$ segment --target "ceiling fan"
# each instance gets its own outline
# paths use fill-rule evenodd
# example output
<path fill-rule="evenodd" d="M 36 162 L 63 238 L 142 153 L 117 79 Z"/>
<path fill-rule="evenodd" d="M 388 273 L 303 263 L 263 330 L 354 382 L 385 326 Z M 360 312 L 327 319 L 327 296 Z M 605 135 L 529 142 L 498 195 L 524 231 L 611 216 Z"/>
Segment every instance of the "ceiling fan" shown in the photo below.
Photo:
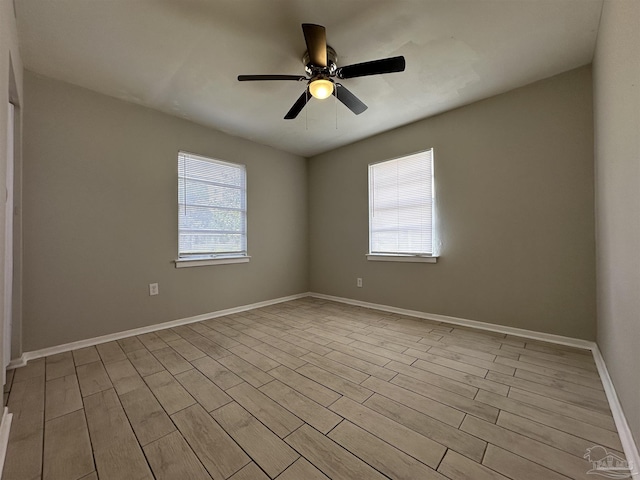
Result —
<path fill-rule="evenodd" d="M 334 79 L 346 79 L 358 77 L 405 71 L 405 60 L 403 56 L 399 56 L 350 65 L 342 67 L 337 67 L 337 55 L 334 49 L 326 44 L 326 31 L 324 26 L 304 23 L 302 27 L 307 48 L 302 60 L 308 76 L 296 75 L 238 75 L 238 81 L 263 81 L 282 80 L 307 81 L 307 87 L 283 119 L 295 119 L 309 100 L 309 95 L 319 99 L 324 99 L 333 95 L 356 115 L 365 111 L 368 107 L 345 87 Z"/>

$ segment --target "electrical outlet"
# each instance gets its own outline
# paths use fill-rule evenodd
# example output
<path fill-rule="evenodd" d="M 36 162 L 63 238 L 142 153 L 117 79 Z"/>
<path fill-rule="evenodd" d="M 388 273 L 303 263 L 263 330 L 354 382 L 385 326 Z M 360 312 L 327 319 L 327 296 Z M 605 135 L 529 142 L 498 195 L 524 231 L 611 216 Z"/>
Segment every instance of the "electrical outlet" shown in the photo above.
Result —
<path fill-rule="evenodd" d="M 362 288 L 363 284 L 362 282 L 362 278 L 357 278 L 357 287 Z"/>
<path fill-rule="evenodd" d="M 152 296 L 157 295 L 159 294 L 159 290 L 158 283 L 153 283 L 149 284 L 149 295 Z"/>

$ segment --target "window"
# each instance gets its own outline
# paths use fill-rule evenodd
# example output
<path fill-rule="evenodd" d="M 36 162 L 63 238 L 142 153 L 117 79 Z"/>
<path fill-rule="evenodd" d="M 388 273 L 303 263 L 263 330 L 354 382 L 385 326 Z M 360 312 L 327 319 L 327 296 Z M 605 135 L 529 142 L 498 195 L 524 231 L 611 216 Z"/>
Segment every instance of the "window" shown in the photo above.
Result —
<path fill-rule="evenodd" d="M 435 261 L 434 220 L 433 155 L 433 149 L 395 159 L 369 165 L 369 234 L 370 246 L 368 259 L 373 260 L 402 261 Z"/>
<path fill-rule="evenodd" d="M 247 250 L 246 219 L 246 166 L 221 161 L 179 151 L 178 160 L 178 210 L 179 230 L 177 267 L 248 261 Z"/>

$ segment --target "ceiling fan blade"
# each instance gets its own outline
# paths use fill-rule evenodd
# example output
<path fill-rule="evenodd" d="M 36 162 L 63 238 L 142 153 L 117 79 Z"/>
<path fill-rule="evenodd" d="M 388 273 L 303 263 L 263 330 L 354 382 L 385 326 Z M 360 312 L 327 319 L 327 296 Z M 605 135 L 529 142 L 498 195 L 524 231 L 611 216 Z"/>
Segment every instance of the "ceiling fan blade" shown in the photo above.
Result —
<path fill-rule="evenodd" d="M 405 58 L 402 56 L 398 56 L 389 58 L 360 63 L 342 67 L 337 69 L 336 74 L 338 78 L 345 79 L 386 73 L 401 72 L 405 70 Z"/>
<path fill-rule="evenodd" d="M 304 107 L 308 101 L 310 96 L 306 88 L 302 94 L 296 101 L 289 111 L 285 116 L 284 119 L 295 119 Z"/>
<path fill-rule="evenodd" d="M 327 67 L 327 57 L 326 34 L 325 27 L 318 25 L 304 23 L 302 27 L 309 56 L 310 62 L 313 66 L 323 67 Z"/>
<path fill-rule="evenodd" d="M 283 80 L 291 80 L 300 81 L 307 80 L 307 78 L 303 76 L 297 75 L 238 75 L 238 81 L 260 81 Z"/>
<path fill-rule="evenodd" d="M 334 95 L 346 106 L 355 114 L 358 115 L 364 112 L 368 107 L 352 93 L 345 87 L 339 83 L 335 83 L 336 87 L 334 90 Z"/>

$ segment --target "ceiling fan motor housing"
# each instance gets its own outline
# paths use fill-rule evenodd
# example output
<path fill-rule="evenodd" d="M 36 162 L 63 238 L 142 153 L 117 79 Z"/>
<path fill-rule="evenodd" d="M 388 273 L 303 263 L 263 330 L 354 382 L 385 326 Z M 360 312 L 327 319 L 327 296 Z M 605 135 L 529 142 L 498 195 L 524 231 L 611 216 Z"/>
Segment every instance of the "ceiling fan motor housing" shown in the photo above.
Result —
<path fill-rule="evenodd" d="M 305 66 L 305 71 L 309 76 L 313 78 L 321 76 L 334 76 L 337 69 L 337 61 L 338 59 L 337 54 L 333 48 L 327 45 L 326 49 L 327 51 L 327 66 L 323 67 L 314 65 L 310 62 L 310 57 L 307 50 L 302 57 L 302 61 Z"/>

